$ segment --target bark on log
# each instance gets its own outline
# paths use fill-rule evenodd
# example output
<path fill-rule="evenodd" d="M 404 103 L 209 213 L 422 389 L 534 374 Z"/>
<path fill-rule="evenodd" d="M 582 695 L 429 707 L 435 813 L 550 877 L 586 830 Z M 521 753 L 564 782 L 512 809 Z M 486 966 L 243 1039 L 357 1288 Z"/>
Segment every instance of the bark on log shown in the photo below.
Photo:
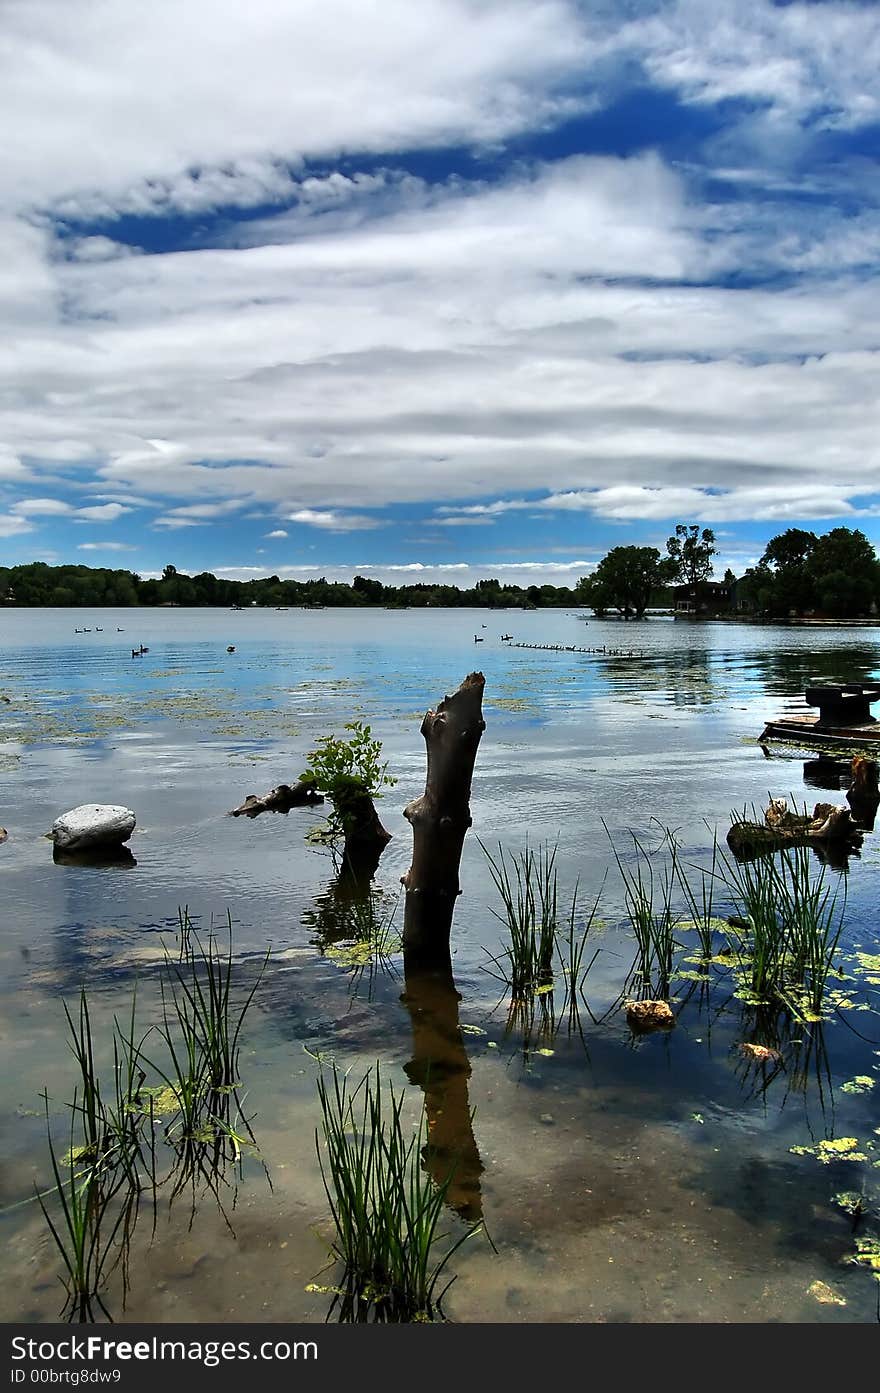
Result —
<path fill-rule="evenodd" d="M 230 815 L 236 817 L 243 815 L 254 817 L 266 811 L 286 812 L 292 807 L 318 804 L 323 802 L 323 796 L 316 791 L 312 785 L 298 781 L 295 785 L 281 784 L 261 795 L 249 794 L 241 805 L 231 811 Z"/>
<path fill-rule="evenodd" d="M 485 680 L 482 672 L 469 673 L 455 693 L 446 696 L 436 709 L 427 711 L 421 727 L 427 749 L 426 792 L 403 810 L 413 829 L 413 861 L 402 882 L 406 890 L 403 942 L 411 956 L 428 960 L 448 955 L 449 937 L 456 897 L 460 893 L 459 868 L 464 839 L 471 822 L 469 802 L 474 763 L 485 724 L 481 706 Z"/>

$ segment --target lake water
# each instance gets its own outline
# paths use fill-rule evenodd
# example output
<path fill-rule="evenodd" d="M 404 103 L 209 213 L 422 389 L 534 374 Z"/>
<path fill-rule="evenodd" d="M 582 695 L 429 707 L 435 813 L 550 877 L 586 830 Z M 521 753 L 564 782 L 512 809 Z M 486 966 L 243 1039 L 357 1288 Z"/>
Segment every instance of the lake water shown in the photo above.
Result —
<path fill-rule="evenodd" d="M 720 970 L 709 987 L 686 976 L 674 981 L 675 1030 L 636 1038 L 618 1003 L 634 955 L 613 848 L 630 857 L 633 831 L 652 849 L 673 828 L 686 861 L 708 866 L 714 829 L 723 843 L 731 810 L 765 804 L 768 793 L 810 802 L 836 798 L 804 784 L 804 751 L 756 745 L 765 721 L 799 698 L 810 679 L 880 676 L 880 630 L 779 628 L 655 619 L 623 626 L 561 611 L 2 611 L 0 625 L 0 740 L 3 916 L 0 1015 L 6 1062 L 0 1083 L 3 1153 L 4 1320 L 54 1321 L 61 1310 L 60 1260 L 33 1192 L 51 1187 L 42 1092 L 62 1151 L 75 1076 L 62 1007 L 87 986 L 98 1053 L 106 1066 L 113 1017 L 128 1012 L 135 983 L 143 1028 L 161 1021 L 157 979 L 184 905 L 202 932 L 232 916 L 237 971 L 244 991 L 271 949 L 244 1028 L 240 1081 L 259 1150 L 223 1188 L 222 1203 L 161 1200 L 132 1236 L 124 1313 L 121 1267 L 108 1280 L 108 1310 L 132 1320 L 325 1320 L 330 1302 L 329 1213 L 315 1150 L 319 1059 L 360 1074 L 378 1061 L 416 1117 L 426 1089 L 435 1152 L 459 1155 L 447 1230 L 481 1215 L 490 1236 L 474 1235 L 454 1256 L 445 1313 L 456 1321 L 874 1321 L 880 1289 L 864 1253 L 877 1236 L 880 1183 L 880 993 L 869 979 L 849 976 L 828 1019 L 808 1027 L 777 1014 L 778 1069 L 747 1062 L 738 1045 L 756 1035 L 756 1017 Z M 304 842 L 322 809 L 235 819 L 225 815 L 246 796 L 295 779 L 316 739 L 357 719 L 369 722 L 396 781 L 378 807 L 392 838 L 375 875 L 373 903 L 390 916 L 412 845 L 401 808 L 424 789 L 423 713 L 475 667 L 485 673 L 484 719 L 452 939 L 455 991 L 403 982 L 401 956 L 360 974 L 334 944 L 351 934 L 351 912 L 329 856 Z M 580 1030 L 541 1016 L 511 1021 L 491 961 L 501 950 L 500 908 L 477 837 L 492 851 L 556 842 L 561 898 L 601 899 Z M 130 866 L 55 865 L 45 834 L 59 813 L 82 802 L 124 803 L 138 813 Z M 826 877 L 847 899 L 841 958 L 880 953 L 876 915 L 878 836 L 868 832 L 860 857 Z M 855 1137 L 860 1162 L 828 1147 L 818 1156 L 792 1150 Z M 520 642 L 603 648 L 599 654 L 512 647 L 501 634 Z M 857 1223 L 839 1196 L 862 1195 Z"/>

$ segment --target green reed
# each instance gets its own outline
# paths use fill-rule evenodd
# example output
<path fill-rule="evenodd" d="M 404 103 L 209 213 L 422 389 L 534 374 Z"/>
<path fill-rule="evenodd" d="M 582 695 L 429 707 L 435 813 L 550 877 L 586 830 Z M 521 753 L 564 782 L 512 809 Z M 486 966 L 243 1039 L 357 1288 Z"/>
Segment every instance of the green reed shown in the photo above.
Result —
<path fill-rule="evenodd" d="M 239 1097 L 238 1067 L 242 1026 L 265 968 L 265 962 L 247 994 L 237 1000 L 233 990 L 232 941 L 221 951 L 213 935 L 203 945 L 184 910 L 181 915 L 181 956 L 176 963 L 167 955 L 160 984 L 162 1024 L 139 1035 L 136 1026 L 136 992 L 132 996 L 130 1015 L 124 1026 L 114 1017 L 112 1037 L 112 1086 L 105 1087 L 99 1074 L 90 1006 L 85 989 L 81 990 L 77 1009 L 64 1008 L 79 1078 L 70 1108 L 70 1146 L 62 1157 L 55 1150 L 46 1102 L 49 1155 L 55 1186 L 36 1195 L 64 1264 L 68 1294 L 67 1312 L 73 1319 L 92 1320 L 98 1310 L 108 1316 L 101 1294 L 112 1271 L 122 1263 L 123 1299 L 128 1283 L 128 1252 L 143 1189 L 152 1190 L 154 1226 L 158 1185 L 171 1183 L 171 1199 L 190 1183 L 195 1214 L 196 1180 L 203 1180 L 219 1200 L 218 1186 L 228 1162 L 240 1163 L 244 1148 L 255 1148 L 255 1139 Z M 155 1122 L 161 1117 L 173 1160 L 163 1181 L 157 1181 Z M 163 1058 L 145 1047 L 151 1034 L 165 1046 Z M 161 1080 L 161 1085 L 146 1084 L 150 1075 Z"/>
<path fill-rule="evenodd" d="M 53 1191 L 35 1193 L 52 1238 L 64 1263 L 67 1297 L 62 1314 L 73 1320 L 94 1322 L 99 1311 L 110 1318 L 101 1296 L 109 1274 L 121 1259 L 125 1262 L 125 1244 L 129 1239 L 136 1211 L 136 1193 L 128 1183 L 125 1168 L 97 1158 L 90 1142 L 78 1140 L 77 1119 L 84 1120 L 87 1129 L 89 1104 L 81 1104 L 76 1089 L 72 1100 L 68 1150 L 58 1158 L 50 1126 L 48 1095 L 44 1094 L 49 1155 L 55 1186 Z M 50 1207 L 46 1199 L 53 1194 L 57 1196 L 57 1204 Z M 121 1231 L 124 1243 L 116 1247 L 115 1240 Z M 114 1204 L 122 1191 L 120 1203 Z"/>
<path fill-rule="evenodd" d="M 504 912 L 491 911 L 507 929 L 507 939 L 500 958 L 493 959 L 515 998 L 521 998 L 552 985 L 553 965 L 559 928 L 556 847 L 542 846 L 535 851 L 527 845 L 522 852 L 507 853 L 499 842 L 497 860 L 480 841 L 481 848 L 487 859 L 492 879 L 503 903 Z"/>
<path fill-rule="evenodd" d="M 829 885 L 826 865 L 815 863 L 810 846 L 791 846 L 743 863 L 724 855 L 720 874 L 735 906 L 730 925 L 737 934 L 741 971 L 746 978 L 751 999 L 756 1003 L 782 1002 L 807 1021 L 822 1015 L 829 978 L 836 973 L 835 961 L 844 921 L 847 890 Z"/>
<path fill-rule="evenodd" d="M 674 838 L 666 831 L 660 850 L 666 849 L 667 856 L 660 869 L 655 862 L 657 852 L 648 851 L 635 833 L 630 832 L 635 854 L 634 864 L 627 866 L 614 846 L 614 855 L 623 882 L 625 911 L 637 943 L 637 956 L 632 972 L 633 987 L 643 994 L 666 998 L 669 994 L 675 951 L 680 946 L 675 936 L 681 919 L 674 907 L 676 885 L 680 879 L 677 848 Z"/>
<path fill-rule="evenodd" d="M 317 1085 L 323 1121 L 315 1136 L 319 1163 L 335 1229 L 333 1252 L 344 1267 L 341 1291 L 343 1319 L 404 1322 L 442 1317 L 442 1299 L 453 1278 L 437 1289 L 453 1252 L 480 1226 L 474 1224 L 438 1257 L 437 1248 L 448 1236 L 439 1229 L 454 1168 L 438 1184 L 422 1169 L 421 1154 L 427 1140 L 423 1115 L 415 1131 L 404 1122 L 405 1089 L 398 1093 L 381 1075 L 378 1063 L 353 1088 L 334 1066 L 330 1083 L 322 1072 Z"/>

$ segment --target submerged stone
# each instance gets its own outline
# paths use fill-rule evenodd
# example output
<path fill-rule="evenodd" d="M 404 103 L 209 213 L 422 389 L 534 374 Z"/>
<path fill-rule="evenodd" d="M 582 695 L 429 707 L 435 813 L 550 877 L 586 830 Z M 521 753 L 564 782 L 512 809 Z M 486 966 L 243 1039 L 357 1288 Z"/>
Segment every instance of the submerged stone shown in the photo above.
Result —
<path fill-rule="evenodd" d="M 50 836 L 58 850 L 80 850 L 96 846 L 117 845 L 129 840 L 136 825 L 136 814 L 123 806 L 87 804 L 76 807 L 61 815 L 53 824 Z"/>
<path fill-rule="evenodd" d="M 624 1004 L 628 1023 L 633 1030 L 643 1032 L 674 1027 L 676 1018 L 668 1001 L 658 999 L 641 1001 L 627 1000 Z"/>

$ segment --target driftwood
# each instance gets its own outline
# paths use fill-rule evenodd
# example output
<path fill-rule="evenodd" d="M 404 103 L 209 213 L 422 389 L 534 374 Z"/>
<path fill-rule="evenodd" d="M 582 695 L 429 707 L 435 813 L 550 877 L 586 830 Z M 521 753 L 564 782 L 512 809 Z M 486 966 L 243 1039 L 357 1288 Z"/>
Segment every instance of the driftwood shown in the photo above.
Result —
<path fill-rule="evenodd" d="M 485 725 L 481 706 L 485 680 L 482 672 L 469 673 L 455 693 L 446 696 L 436 709 L 427 711 L 421 727 L 427 749 L 427 775 L 424 795 L 408 804 L 403 812 L 413 829 L 413 861 L 402 881 L 406 891 L 403 942 L 408 952 L 428 958 L 448 955 L 449 936 L 456 897 L 460 893 L 459 868 L 465 835 L 472 822 L 469 803 L 475 757 Z"/>
<path fill-rule="evenodd" d="M 261 795 L 249 794 L 241 805 L 231 811 L 230 815 L 236 817 L 243 815 L 253 817 L 267 811 L 287 813 L 291 807 L 319 804 L 323 802 L 323 796 L 317 792 L 311 784 L 298 781 L 295 785 L 281 784 Z"/>
<path fill-rule="evenodd" d="M 814 845 L 818 848 L 834 845 L 841 849 L 858 849 L 863 834 L 854 824 L 849 809 L 826 803 L 816 803 L 812 815 L 794 813 L 789 810 L 786 799 L 772 799 L 765 813 L 764 824 L 742 821 L 734 822 L 727 835 L 727 844 L 737 857 L 748 858 L 792 846 Z"/>

